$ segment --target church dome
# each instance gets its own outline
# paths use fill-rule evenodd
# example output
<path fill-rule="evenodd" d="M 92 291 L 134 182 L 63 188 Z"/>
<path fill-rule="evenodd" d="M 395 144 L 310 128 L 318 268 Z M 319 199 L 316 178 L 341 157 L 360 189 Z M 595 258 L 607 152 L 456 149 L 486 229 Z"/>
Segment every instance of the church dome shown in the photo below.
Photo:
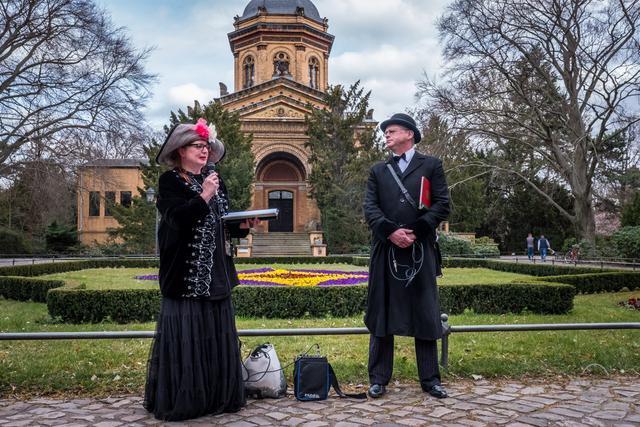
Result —
<path fill-rule="evenodd" d="M 301 7 L 304 11 L 304 16 L 318 22 L 324 22 L 314 4 L 309 0 L 251 0 L 249 4 L 248 4 L 239 20 L 243 20 L 259 15 L 259 9 L 264 8 L 268 14 L 291 15 L 297 15 Z"/>

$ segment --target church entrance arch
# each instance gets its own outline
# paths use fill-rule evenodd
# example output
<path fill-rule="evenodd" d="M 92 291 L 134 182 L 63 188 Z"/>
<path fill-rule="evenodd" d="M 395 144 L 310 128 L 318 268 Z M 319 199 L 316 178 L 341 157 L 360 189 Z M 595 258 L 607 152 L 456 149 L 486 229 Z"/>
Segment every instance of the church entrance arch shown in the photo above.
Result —
<path fill-rule="evenodd" d="M 305 221 L 301 216 L 305 214 L 306 190 L 306 176 L 304 167 L 301 161 L 292 154 L 284 152 L 276 152 L 268 155 L 260 161 L 257 168 L 256 199 L 264 207 L 279 209 L 279 219 L 271 220 L 266 223 L 263 231 L 276 232 L 291 232 L 303 230 Z"/>

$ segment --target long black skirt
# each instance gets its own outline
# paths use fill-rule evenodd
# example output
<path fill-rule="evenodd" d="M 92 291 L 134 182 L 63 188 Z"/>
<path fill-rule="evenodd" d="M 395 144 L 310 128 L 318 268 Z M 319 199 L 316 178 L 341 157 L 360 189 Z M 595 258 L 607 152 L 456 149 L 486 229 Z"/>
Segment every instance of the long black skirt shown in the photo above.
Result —
<path fill-rule="evenodd" d="M 175 421 L 196 418 L 204 415 L 239 411 L 246 403 L 245 393 L 242 379 L 241 358 L 231 298 L 214 301 L 191 299 L 177 299 L 163 298 L 157 325 L 156 336 L 153 343 L 148 363 L 147 379 L 143 406 L 159 420 Z"/>

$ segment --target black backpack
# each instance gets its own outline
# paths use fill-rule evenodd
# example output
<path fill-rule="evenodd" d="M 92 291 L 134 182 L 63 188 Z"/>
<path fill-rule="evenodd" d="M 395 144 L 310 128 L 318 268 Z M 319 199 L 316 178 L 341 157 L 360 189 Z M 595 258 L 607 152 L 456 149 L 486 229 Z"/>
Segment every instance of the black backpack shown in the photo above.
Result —
<path fill-rule="evenodd" d="M 339 397 L 346 398 L 366 399 L 366 393 L 358 393 L 352 394 L 342 392 L 334 371 L 325 356 L 315 355 L 309 355 L 305 353 L 297 356 L 294 363 L 294 394 L 297 400 L 302 401 L 310 401 L 323 400 L 327 399 L 330 389 L 332 385 Z"/>

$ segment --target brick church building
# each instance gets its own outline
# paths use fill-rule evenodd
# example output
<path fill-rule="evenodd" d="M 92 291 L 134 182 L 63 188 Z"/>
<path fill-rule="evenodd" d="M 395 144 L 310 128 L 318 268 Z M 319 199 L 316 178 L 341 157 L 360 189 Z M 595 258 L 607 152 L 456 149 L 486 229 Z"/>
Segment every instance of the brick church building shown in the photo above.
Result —
<path fill-rule="evenodd" d="M 328 33 L 328 20 L 323 18 L 310 0 L 250 0 L 242 14 L 234 18 L 234 30 L 228 34 L 234 69 L 233 92 L 229 91 L 225 83 L 220 83 L 220 97 L 216 99 L 227 109 L 239 113 L 242 131 L 253 134 L 253 149 L 256 165 L 251 208 L 256 209 L 278 207 L 281 213 L 278 221 L 263 222 L 256 236 L 279 232 L 305 234 L 320 228 L 320 213 L 314 200 L 310 197 L 308 152 L 305 148 L 305 115 L 313 108 L 324 108 L 323 95 L 329 85 L 328 64 L 334 37 Z M 95 182 L 92 187 L 79 188 L 78 207 L 78 230 L 83 244 L 106 241 L 105 208 L 98 205 L 103 198 L 134 191 L 139 182 L 139 171 L 128 164 L 119 166 L 115 161 L 113 171 L 117 173 L 117 178 L 104 179 L 113 183 L 105 186 L 95 180 L 95 169 L 90 163 L 80 169 L 81 183 L 83 174 L 91 174 L 92 180 L 84 179 L 84 183 Z M 110 169 L 100 164 L 101 175 L 107 177 Z"/>
<path fill-rule="evenodd" d="M 252 203 L 253 208 L 279 207 L 280 219 L 263 225 L 263 231 L 298 232 L 307 231 L 318 223 L 320 215 L 314 200 L 309 197 L 308 175 L 310 171 L 304 146 L 306 139 L 305 117 L 310 107 L 323 108 L 323 94 L 328 85 L 328 61 L 334 37 L 327 32 L 327 18 L 322 18 L 310 0 L 252 0 L 245 8 L 243 14 L 235 17 L 234 30 L 228 36 L 234 60 L 234 93 L 227 93 L 222 84 L 219 102 L 227 109 L 239 113 L 243 132 L 253 133 L 253 150 L 256 160 L 255 180 Z"/>

